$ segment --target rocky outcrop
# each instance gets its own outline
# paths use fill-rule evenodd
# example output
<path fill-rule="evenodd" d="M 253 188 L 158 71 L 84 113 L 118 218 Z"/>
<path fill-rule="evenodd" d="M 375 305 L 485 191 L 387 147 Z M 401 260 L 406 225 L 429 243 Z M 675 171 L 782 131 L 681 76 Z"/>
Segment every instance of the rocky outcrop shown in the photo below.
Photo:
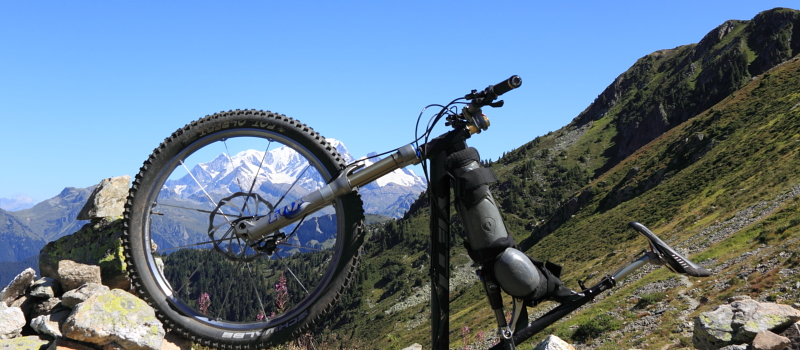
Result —
<path fill-rule="evenodd" d="M 122 227 L 121 220 L 108 221 L 104 217 L 82 227 L 79 231 L 49 243 L 41 251 L 39 257 L 39 269 L 44 277 L 57 278 L 59 274 L 59 265 L 61 261 L 68 260 L 83 264 L 92 265 L 99 267 L 99 275 L 103 283 L 113 288 L 129 289 L 130 282 L 127 277 L 125 260 L 122 254 L 121 238 L 122 234 Z"/>
<path fill-rule="evenodd" d="M 186 348 L 177 346 L 172 342 L 164 342 L 165 331 L 152 308 L 143 301 L 126 291 L 129 287 L 121 245 L 121 223 L 117 217 L 122 211 L 101 207 L 107 204 L 114 206 L 120 201 L 113 198 L 127 195 L 127 178 L 119 180 L 105 179 L 98 187 L 86 207 L 92 222 L 74 234 L 50 243 L 40 252 L 40 269 L 45 277 L 37 280 L 34 269 L 27 269 L 13 280 L 0 294 L 0 349 L 43 349 L 50 345 L 49 349 L 119 349 L 152 350 Z M 40 336 L 21 337 L 36 333 Z"/>
<path fill-rule="evenodd" d="M 8 286 L 5 290 L 21 290 L 22 295 L 11 301 L 11 306 L 0 301 L 0 348 L 38 349 L 56 339 L 70 339 L 86 349 L 161 349 L 165 332 L 160 322 L 156 319 L 154 310 L 148 305 L 128 292 L 118 289 L 110 289 L 106 286 L 95 283 L 84 284 L 75 289 L 70 289 L 74 281 L 65 283 L 56 279 L 43 278 L 33 282 L 20 282 L 35 278 L 26 271 L 15 279 L 16 284 Z M 92 267 L 77 263 L 61 264 L 59 277 L 70 278 L 82 275 L 79 271 L 84 271 Z M 38 333 L 39 337 L 20 337 L 31 333 Z M 59 293 L 62 289 L 67 291 L 63 294 Z M 95 280 L 99 281 L 98 273 Z M 171 345 L 170 349 L 177 348 Z"/>
<path fill-rule="evenodd" d="M 800 311 L 790 306 L 772 303 L 763 303 L 753 300 L 746 296 L 732 297 L 729 304 L 721 305 L 712 311 L 703 313 L 696 318 L 694 324 L 693 344 L 699 349 L 707 350 L 716 349 L 730 345 L 752 343 L 759 333 L 766 331 L 780 331 L 792 326 L 797 327 L 796 322 L 800 321 Z M 770 336 L 766 334 L 761 337 L 766 339 Z"/>
<path fill-rule="evenodd" d="M 104 179 L 95 188 L 77 217 L 78 220 L 91 220 L 121 216 L 124 210 L 124 203 L 127 196 L 130 183 L 130 175 L 122 176 Z"/>

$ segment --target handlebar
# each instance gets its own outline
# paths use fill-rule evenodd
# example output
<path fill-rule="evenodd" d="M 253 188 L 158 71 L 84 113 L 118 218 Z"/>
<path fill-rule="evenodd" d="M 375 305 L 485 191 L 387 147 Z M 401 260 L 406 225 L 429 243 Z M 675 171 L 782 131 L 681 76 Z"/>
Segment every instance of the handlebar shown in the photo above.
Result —
<path fill-rule="evenodd" d="M 514 75 L 509 78 L 495 85 L 489 87 L 487 90 L 491 90 L 494 95 L 499 96 L 513 89 L 520 87 L 522 82 L 521 77 L 517 75 Z"/>

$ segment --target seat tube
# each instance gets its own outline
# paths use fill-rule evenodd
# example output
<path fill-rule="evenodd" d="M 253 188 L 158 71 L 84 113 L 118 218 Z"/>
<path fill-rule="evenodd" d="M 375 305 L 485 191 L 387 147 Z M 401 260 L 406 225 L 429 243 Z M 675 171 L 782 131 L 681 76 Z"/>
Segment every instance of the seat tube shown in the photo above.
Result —
<path fill-rule="evenodd" d="M 446 152 L 440 152 L 431 157 L 431 178 L 432 188 L 430 202 L 431 213 L 430 226 L 430 244 L 431 300 L 431 325 L 432 349 L 441 349 L 445 350 L 449 348 L 449 286 L 450 272 L 449 268 L 450 262 L 450 180 L 445 169 Z"/>

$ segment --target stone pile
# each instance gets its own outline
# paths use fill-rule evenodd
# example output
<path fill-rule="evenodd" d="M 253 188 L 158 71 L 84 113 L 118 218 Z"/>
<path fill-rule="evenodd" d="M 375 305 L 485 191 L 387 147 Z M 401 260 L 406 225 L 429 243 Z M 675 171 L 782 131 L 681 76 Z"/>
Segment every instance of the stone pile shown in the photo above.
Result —
<path fill-rule="evenodd" d="M 165 330 L 150 306 L 129 292 L 130 286 L 121 244 L 121 203 L 127 193 L 129 176 L 103 180 L 95 190 L 81 214 L 81 219 L 93 221 L 73 234 L 49 243 L 40 252 L 40 270 L 43 277 L 37 278 L 35 270 L 29 268 L 21 273 L 0 292 L 0 349 L 62 350 L 66 349 L 93 350 L 146 350 L 178 349 L 187 348 L 186 344 L 180 347 L 165 339 Z"/>
<path fill-rule="evenodd" d="M 734 350 L 769 350 L 800 349 L 800 310 L 788 305 L 758 302 L 747 296 L 736 296 L 728 300 L 728 304 L 720 305 L 714 310 L 700 314 L 694 321 L 693 345 L 697 348 L 703 350 L 717 349 Z"/>
<path fill-rule="evenodd" d="M 37 278 L 34 270 L 29 268 L 16 277 L 0 294 L 0 348 L 41 349 L 59 339 L 62 344 L 72 341 L 87 348 L 118 349 L 161 349 L 165 331 L 155 316 L 154 310 L 141 300 L 128 292 L 118 289 L 111 289 L 101 284 L 100 267 L 63 260 L 59 265 L 56 278 Z"/>

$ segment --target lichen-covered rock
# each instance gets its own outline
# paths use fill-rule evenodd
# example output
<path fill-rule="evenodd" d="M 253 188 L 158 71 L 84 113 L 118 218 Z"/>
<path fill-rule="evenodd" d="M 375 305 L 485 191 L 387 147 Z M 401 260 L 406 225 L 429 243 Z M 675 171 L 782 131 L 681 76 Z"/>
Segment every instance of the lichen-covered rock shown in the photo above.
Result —
<path fill-rule="evenodd" d="M 127 267 L 124 257 L 124 251 L 121 243 L 122 231 L 122 220 L 117 218 L 98 220 L 84 226 L 73 234 L 62 237 L 55 241 L 49 243 L 40 251 L 39 260 L 39 269 L 43 276 L 57 278 L 59 260 L 71 260 L 79 263 L 99 266 L 101 271 L 102 284 L 115 288 L 127 290 L 130 288 L 130 282 L 127 276 Z"/>
<path fill-rule="evenodd" d="M 122 176 L 104 179 L 97 185 L 84 206 L 77 216 L 77 220 L 88 220 L 112 217 L 121 216 L 124 210 L 124 203 L 127 197 L 130 180 L 129 175 Z"/>
<path fill-rule="evenodd" d="M 88 283 L 77 288 L 67 292 L 62 295 L 62 304 L 66 307 L 70 308 L 74 308 L 78 304 L 88 299 L 92 295 L 103 292 L 106 292 L 110 290 L 107 286 L 101 284 L 93 283 Z"/>
<path fill-rule="evenodd" d="M 102 283 L 101 276 L 101 270 L 99 266 L 95 265 L 90 265 L 78 263 L 70 260 L 59 260 L 56 279 L 60 281 L 65 291 L 69 291 L 77 288 L 84 284 L 91 283 Z"/>
<path fill-rule="evenodd" d="M 160 349 L 165 333 L 162 324 L 158 321 L 152 308 L 143 301 L 124 291 L 117 289 L 95 294 L 88 298 L 85 302 L 78 304 L 63 325 L 62 332 L 66 338 L 102 345 L 116 343 L 129 350 L 150 349 L 156 350 Z"/>
<path fill-rule="evenodd" d="M 32 268 L 28 268 L 15 277 L 0 293 L 0 302 L 4 303 L 6 306 L 11 304 L 15 300 L 24 294 L 32 285 L 36 277 L 36 273 Z"/>
<path fill-rule="evenodd" d="M 30 296 L 34 297 L 43 298 L 51 298 L 56 296 L 61 293 L 61 284 L 56 279 L 49 277 L 43 277 L 36 281 L 35 281 L 30 292 Z"/>
<path fill-rule="evenodd" d="M 693 343 L 699 349 L 718 349 L 725 346 L 735 344 L 750 343 L 760 331 L 773 330 L 786 327 L 800 320 L 800 311 L 789 306 L 771 303 L 761 303 L 746 297 L 737 297 L 729 305 L 721 305 L 714 310 L 700 314 L 695 320 L 695 327 L 693 337 Z"/>
<path fill-rule="evenodd" d="M 543 340 L 534 347 L 534 350 L 575 350 L 575 348 L 570 344 L 566 342 L 560 338 L 554 335 L 550 335 Z"/>
<path fill-rule="evenodd" d="M 733 339 L 733 330 L 731 323 L 733 316 L 733 310 L 727 305 L 722 305 L 713 311 L 700 314 L 694 321 L 694 326 L 693 343 L 699 349 L 717 349 L 723 346 L 731 344 Z"/>
<path fill-rule="evenodd" d="M 26 336 L 12 339 L 0 340 L 0 349 L 5 350 L 45 350 L 50 342 L 49 340 L 43 339 L 37 336 Z"/>
<path fill-rule="evenodd" d="M 30 325 L 37 333 L 55 338 L 62 337 L 61 326 L 69 315 L 71 311 L 66 309 L 51 314 L 38 316 L 30 321 Z"/>
<path fill-rule="evenodd" d="M 732 323 L 733 326 L 741 325 L 734 339 L 743 342 L 748 342 L 755 338 L 758 333 L 765 330 L 772 330 L 785 327 L 800 320 L 800 310 L 795 309 L 790 306 L 772 303 L 762 303 L 752 300 L 743 300 L 732 303 L 731 306 L 735 311 Z"/>
<path fill-rule="evenodd" d="M 0 304 L 0 339 L 9 339 L 17 337 L 21 334 L 22 329 L 26 323 L 25 317 L 21 309 L 17 307 L 8 307 L 4 304 Z"/>

